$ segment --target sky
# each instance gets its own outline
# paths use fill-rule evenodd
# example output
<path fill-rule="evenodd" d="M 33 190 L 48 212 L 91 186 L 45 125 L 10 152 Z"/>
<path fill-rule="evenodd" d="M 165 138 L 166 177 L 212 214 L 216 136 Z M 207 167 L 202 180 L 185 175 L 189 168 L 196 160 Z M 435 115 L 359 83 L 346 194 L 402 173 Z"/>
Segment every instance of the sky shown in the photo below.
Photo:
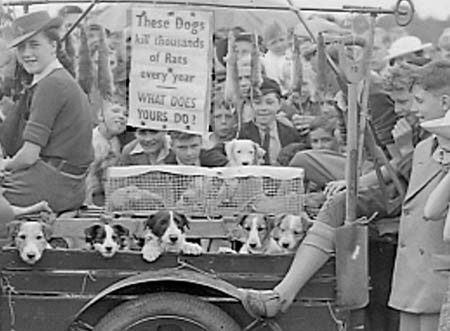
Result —
<path fill-rule="evenodd" d="M 397 0 L 312 0 L 314 1 L 306 0 L 295 0 L 301 7 L 304 2 L 305 6 L 314 5 L 314 7 L 336 7 L 340 8 L 344 5 L 371 6 L 387 8 L 390 8 L 396 4 Z M 424 18 L 430 16 L 439 19 L 447 19 L 450 15 L 450 0 L 413 0 L 414 6 L 416 10 L 416 14 Z"/>
<path fill-rule="evenodd" d="M 301 7 L 317 7 L 338 8 L 342 8 L 343 5 L 370 6 L 379 7 L 389 9 L 394 6 L 397 0 L 293 0 L 293 2 Z M 423 18 L 430 17 L 430 16 L 435 18 L 444 20 L 450 18 L 450 0 L 412 0 L 416 9 L 416 14 Z M 51 14 L 55 14 L 61 5 L 45 4 L 47 5 L 38 5 L 32 6 L 32 10 L 43 10 L 41 9 L 49 10 Z M 258 3 L 258 0 L 250 0 L 257 3 Z M 228 0 L 222 0 L 227 4 Z M 87 3 L 84 7 L 88 7 Z M 3 1 L 7 3 L 7 0 Z M 20 10 L 18 10 L 19 15 Z M 284 0 L 277 0 L 282 1 Z"/>

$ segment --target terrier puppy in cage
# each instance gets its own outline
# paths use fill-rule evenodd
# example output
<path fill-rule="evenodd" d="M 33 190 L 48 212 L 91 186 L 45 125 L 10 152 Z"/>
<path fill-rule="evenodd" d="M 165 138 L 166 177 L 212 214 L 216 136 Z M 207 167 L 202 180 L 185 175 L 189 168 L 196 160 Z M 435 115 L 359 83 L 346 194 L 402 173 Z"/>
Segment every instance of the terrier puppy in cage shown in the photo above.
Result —
<path fill-rule="evenodd" d="M 152 262 L 159 258 L 160 255 L 166 252 L 181 253 L 188 255 L 200 255 L 203 251 L 202 247 L 198 244 L 187 242 L 185 233 L 189 226 L 189 221 L 185 215 L 174 211 L 168 211 L 162 210 L 150 216 L 145 222 L 145 241 L 141 252 L 144 260 Z"/>
<path fill-rule="evenodd" d="M 251 140 L 245 139 L 234 139 L 230 141 L 225 143 L 225 152 L 227 157 L 229 161 L 228 166 L 234 167 L 235 166 L 262 165 L 264 161 L 263 158 L 266 152 L 256 143 Z"/>
<path fill-rule="evenodd" d="M 256 213 L 242 214 L 238 219 L 239 221 L 239 225 L 243 230 L 244 244 L 239 251 L 240 254 L 274 254 L 283 253 L 283 251 L 272 236 L 272 231 L 274 227 L 275 218 L 271 214 Z"/>
<path fill-rule="evenodd" d="M 306 235 L 307 231 L 311 226 L 313 222 L 309 217 L 306 212 L 301 212 L 300 215 L 286 214 L 280 214 L 276 216 L 272 232 L 272 236 L 284 252 L 289 253 L 295 252 Z"/>
<path fill-rule="evenodd" d="M 114 256 L 118 251 L 130 249 L 130 233 L 129 229 L 119 224 L 112 225 L 104 223 L 96 223 L 84 230 L 85 236 L 85 240 L 89 248 L 99 252 L 103 257 L 110 258 Z"/>

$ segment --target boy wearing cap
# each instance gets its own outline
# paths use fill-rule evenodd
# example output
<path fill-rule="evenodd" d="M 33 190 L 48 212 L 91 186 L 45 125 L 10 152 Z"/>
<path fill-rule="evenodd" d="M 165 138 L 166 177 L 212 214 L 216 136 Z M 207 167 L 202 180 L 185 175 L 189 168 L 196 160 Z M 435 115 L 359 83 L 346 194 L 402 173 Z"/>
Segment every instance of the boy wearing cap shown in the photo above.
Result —
<path fill-rule="evenodd" d="M 60 17 L 52 18 L 44 11 L 39 11 L 17 18 L 12 25 L 14 37 L 10 47 L 16 47 L 18 60 L 29 74 L 33 75 L 33 80 L 27 91 L 30 97 L 26 124 L 22 134 L 23 144 L 16 154 L 4 162 L 5 177 L 3 184 L 5 198 L 12 204 L 22 206 L 46 200 L 55 212 L 60 212 L 81 207 L 85 197 L 85 180 L 88 168 L 93 160 L 92 135 L 92 124 L 87 97 L 73 78 L 62 66 L 56 58 L 56 51 L 59 41 L 59 29 L 63 21 Z"/>
<path fill-rule="evenodd" d="M 266 151 L 265 158 L 265 165 L 276 164 L 278 155 L 282 148 L 292 143 L 303 141 L 296 129 L 285 124 L 277 120 L 276 116 L 281 106 L 281 91 L 277 82 L 269 78 L 265 78 L 260 88 L 261 96 L 254 100 L 254 107 L 255 117 L 254 121 L 243 124 L 239 133 L 239 139 L 249 139 L 257 143 Z"/>

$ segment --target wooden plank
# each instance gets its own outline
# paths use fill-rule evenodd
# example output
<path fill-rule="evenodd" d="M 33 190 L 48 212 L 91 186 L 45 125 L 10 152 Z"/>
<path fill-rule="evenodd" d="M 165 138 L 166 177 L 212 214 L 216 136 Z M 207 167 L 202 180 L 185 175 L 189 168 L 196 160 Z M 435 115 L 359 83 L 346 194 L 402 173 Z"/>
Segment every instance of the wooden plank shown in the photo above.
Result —
<path fill-rule="evenodd" d="M 120 252 L 110 259 L 104 258 L 98 253 L 90 251 L 70 250 L 49 250 L 45 252 L 41 260 L 33 266 L 28 265 L 21 260 L 16 249 L 6 248 L 0 254 L 0 265 L 7 270 L 101 270 L 130 271 L 139 271 L 158 270 L 162 268 L 169 268 L 180 267 L 183 263 L 191 266 L 206 273 L 247 273 L 275 275 L 284 275 L 288 269 L 293 258 L 293 254 L 283 255 L 267 255 L 211 254 L 207 253 L 199 256 L 182 256 L 168 253 L 161 256 L 157 261 L 150 263 L 143 260 L 139 252 Z M 334 276 L 334 259 L 331 259 L 316 275 Z"/>
<path fill-rule="evenodd" d="M 66 330 L 78 311 L 89 301 L 90 297 L 53 297 L 15 296 L 7 297 L 3 296 L 0 302 L 1 308 L 1 330 L 34 331 L 42 330 L 49 331 L 59 331 Z"/>
<path fill-rule="evenodd" d="M 122 279 L 123 279 L 138 273 L 117 273 L 113 271 L 107 272 L 103 271 L 99 272 L 73 273 L 69 271 L 65 272 L 41 271 L 3 271 L 2 276 L 14 288 L 17 293 L 24 294 L 43 294 L 47 295 L 54 294 L 94 295 Z M 263 289 L 272 288 L 282 279 L 282 275 L 241 274 L 226 273 L 221 274 L 217 274 L 217 277 L 230 283 L 238 287 L 259 288 Z M 335 279 L 330 277 L 325 277 L 321 278 L 315 277 L 303 288 L 297 299 L 312 300 L 334 300 L 335 292 Z"/>

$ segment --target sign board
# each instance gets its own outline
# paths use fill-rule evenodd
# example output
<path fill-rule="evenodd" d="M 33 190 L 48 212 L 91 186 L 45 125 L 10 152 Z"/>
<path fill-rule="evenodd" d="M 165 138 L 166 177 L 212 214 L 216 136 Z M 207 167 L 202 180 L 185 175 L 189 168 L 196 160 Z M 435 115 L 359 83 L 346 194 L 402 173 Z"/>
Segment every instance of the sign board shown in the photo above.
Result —
<path fill-rule="evenodd" d="M 161 130 L 175 130 L 203 134 L 207 131 L 210 102 L 211 69 L 212 47 L 212 13 L 205 11 L 181 10 L 149 6 L 132 8 L 132 43 L 129 97 L 130 105 L 129 126 Z"/>

